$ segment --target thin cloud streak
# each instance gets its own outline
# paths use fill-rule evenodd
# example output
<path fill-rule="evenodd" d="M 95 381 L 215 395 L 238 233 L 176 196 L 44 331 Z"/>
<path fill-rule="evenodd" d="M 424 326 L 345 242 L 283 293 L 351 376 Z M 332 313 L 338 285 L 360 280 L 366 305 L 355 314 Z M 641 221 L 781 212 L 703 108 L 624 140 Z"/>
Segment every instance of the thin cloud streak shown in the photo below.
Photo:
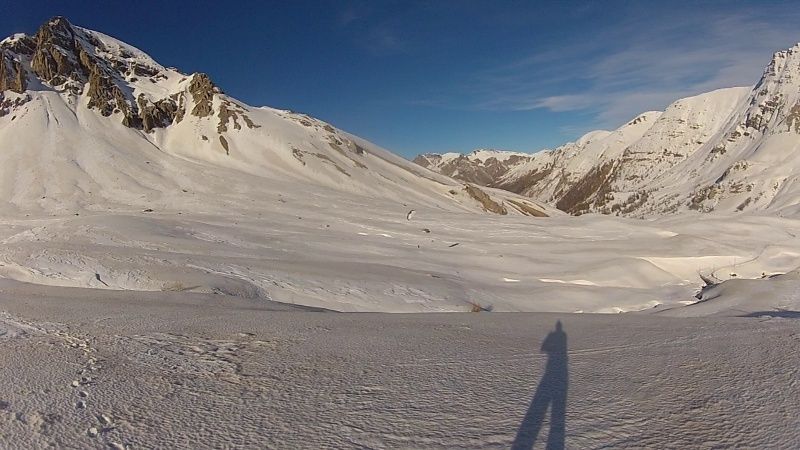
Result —
<path fill-rule="evenodd" d="M 773 52 L 792 45 L 800 39 L 796 26 L 800 13 L 785 10 L 731 15 L 717 13 L 689 18 L 655 21 L 634 17 L 626 23 L 591 39 L 578 41 L 523 57 L 502 67 L 475 74 L 475 108 L 485 110 L 527 110 L 544 109 L 555 112 L 578 111 L 594 114 L 594 125 L 606 128 L 615 127 L 646 110 L 662 109 L 677 99 L 725 87 L 754 85 Z M 764 20 L 763 16 L 778 20 Z"/>

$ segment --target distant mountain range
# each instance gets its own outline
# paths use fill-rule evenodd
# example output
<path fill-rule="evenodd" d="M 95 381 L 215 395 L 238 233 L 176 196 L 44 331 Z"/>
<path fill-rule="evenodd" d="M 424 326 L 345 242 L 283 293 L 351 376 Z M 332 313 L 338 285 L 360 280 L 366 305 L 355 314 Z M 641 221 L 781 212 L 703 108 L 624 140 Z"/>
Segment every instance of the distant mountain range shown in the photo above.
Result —
<path fill-rule="evenodd" d="M 678 100 L 662 111 L 645 112 L 614 131 L 594 131 L 555 149 L 533 154 L 479 150 L 468 155 L 450 153 L 421 155 L 414 159 L 417 164 L 465 181 L 507 190 L 550 203 L 571 214 L 596 213 L 646 217 L 689 211 L 712 212 L 764 211 L 792 215 L 800 214 L 800 45 L 775 53 L 754 87 L 728 88 Z"/>

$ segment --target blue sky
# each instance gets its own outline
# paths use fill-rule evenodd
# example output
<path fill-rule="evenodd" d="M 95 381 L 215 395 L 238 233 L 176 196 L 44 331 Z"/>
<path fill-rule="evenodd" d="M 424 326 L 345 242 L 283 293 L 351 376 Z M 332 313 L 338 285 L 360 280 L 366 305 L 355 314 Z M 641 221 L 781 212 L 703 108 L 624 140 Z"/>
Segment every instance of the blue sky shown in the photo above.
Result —
<path fill-rule="evenodd" d="M 800 42 L 800 1 L 616 1 L 576 2 L 454 0 L 414 1 L 198 1 L 194 2 L 144 1 L 29 1 L 19 2 L 4 1 L 0 33 L 33 32 L 45 19 L 62 14 L 78 25 L 104 32 L 142 49 L 163 64 L 186 72 L 205 71 L 228 93 L 252 105 L 266 105 L 308 113 L 410 158 L 421 152 L 466 151 L 481 147 L 534 151 L 572 140 L 591 129 L 616 127 L 644 110 L 661 109 L 678 98 L 722 87 L 755 84 L 773 52 Z"/>

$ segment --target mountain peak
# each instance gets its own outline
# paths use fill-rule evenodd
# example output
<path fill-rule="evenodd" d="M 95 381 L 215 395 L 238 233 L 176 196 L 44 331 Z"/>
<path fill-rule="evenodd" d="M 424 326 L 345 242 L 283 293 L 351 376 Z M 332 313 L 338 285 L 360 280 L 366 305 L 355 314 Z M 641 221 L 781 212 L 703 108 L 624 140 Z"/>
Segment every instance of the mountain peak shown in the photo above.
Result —
<path fill-rule="evenodd" d="M 188 192 L 249 192 L 247 199 L 266 198 L 273 190 L 294 189 L 305 193 L 311 184 L 360 196 L 379 197 L 406 205 L 410 203 L 455 211 L 487 211 L 498 214 L 545 215 L 548 208 L 509 193 L 479 189 L 420 169 L 416 165 L 307 115 L 266 108 L 253 108 L 228 96 L 204 73 L 185 74 L 159 64 L 141 50 L 103 33 L 73 25 L 64 17 L 55 17 L 41 25 L 33 36 L 18 34 L 0 41 L 0 141 L 10 145 L 0 155 L 0 168 L 9 180 L 25 180 L 19 183 L 0 183 L 0 203 L 9 202 L 16 208 L 64 211 L 109 200 L 116 204 L 151 207 L 154 198 L 165 198 L 164 203 L 188 206 L 194 197 Z M 250 176 L 257 177 L 249 184 L 242 179 Z M 209 188 L 216 178 L 225 180 Z"/>
<path fill-rule="evenodd" d="M 626 126 L 631 126 L 643 123 L 651 123 L 659 117 L 662 113 L 662 111 L 648 111 L 640 114 L 632 120 L 627 123 Z"/>
<path fill-rule="evenodd" d="M 776 76 L 788 66 L 794 66 L 794 71 L 800 71 L 800 42 L 791 47 L 774 53 L 770 62 L 764 70 L 764 77 Z M 797 64 L 793 64 L 791 63 L 797 60 Z"/>
<path fill-rule="evenodd" d="M 65 33 L 73 31 L 73 26 L 68 19 L 62 16 L 54 16 L 46 22 L 40 26 L 40 30 L 44 29 L 57 30 Z"/>
<path fill-rule="evenodd" d="M 41 25 L 34 36 L 15 35 L 0 42 L 0 92 L 8 90 L 21 94 L 25 92 L 29 85 L 42 86 L 73 97 L 84 95 L 88 98 L 87 106 L 98 111 L 104 116 L 121 115 L 121 122 L 128 127 L 147 131 L 168 125 L 182 116 L 183 98 L 178 98 L 182 89 L 177 80 L 183 78 L 183 74 L 173 70 L 167 70 L 138 49 L 103 34 L 75 26 L 64 17 L 56 16 Z M 9 101 L 3 101 L 3 113 L 7 114 L 12 105 Z M 19 99 L 14 99 L 14 107 L 22 106 Z"/>

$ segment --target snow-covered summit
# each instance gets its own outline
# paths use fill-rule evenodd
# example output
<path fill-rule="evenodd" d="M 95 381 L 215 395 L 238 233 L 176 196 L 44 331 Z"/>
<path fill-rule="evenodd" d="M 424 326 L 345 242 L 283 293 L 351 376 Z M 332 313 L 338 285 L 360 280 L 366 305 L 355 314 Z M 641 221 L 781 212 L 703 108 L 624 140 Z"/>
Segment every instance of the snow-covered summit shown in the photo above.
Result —
<path fill-rule="evenodd" d="M 491 158 L 494 158 L 501 162 L 506 161 L 514 157 L 529 157 L 531 154 L 520 152 L 491 149 L 476 149 L 469 153 L 468 157 L 473 160 L 485 161 Z"/>
<path fill-rule="evenodd" d="M 502 213 L 544 214 L 549 208 L 517 195 L 470 186 L 424 169 L 370 143 L 305 114 L 262 107 L 257 109 L 229 96 L 204 73 L 187 74 L 160 64 L 137 48 L 105 34 L 71 24 L 66 18 L 56 17 L 43 24 L 34 35 L 16 34 L 0 42 L 0 141 L 8 144 L 0 158 L 0 200 L 22 210 L 69 210 L 77 208 L 151 204 L 153 199 L 170 197 L 170 203 L 180 204 L 176 193 L 201 191 L 215 195 L 233 190 L 252 196 L 296 189 L 306 191 L 330 189 L 346 195 L 455 211 L 486 211 Z M 248 185 L 242 181 L 253 177 Z"/>

